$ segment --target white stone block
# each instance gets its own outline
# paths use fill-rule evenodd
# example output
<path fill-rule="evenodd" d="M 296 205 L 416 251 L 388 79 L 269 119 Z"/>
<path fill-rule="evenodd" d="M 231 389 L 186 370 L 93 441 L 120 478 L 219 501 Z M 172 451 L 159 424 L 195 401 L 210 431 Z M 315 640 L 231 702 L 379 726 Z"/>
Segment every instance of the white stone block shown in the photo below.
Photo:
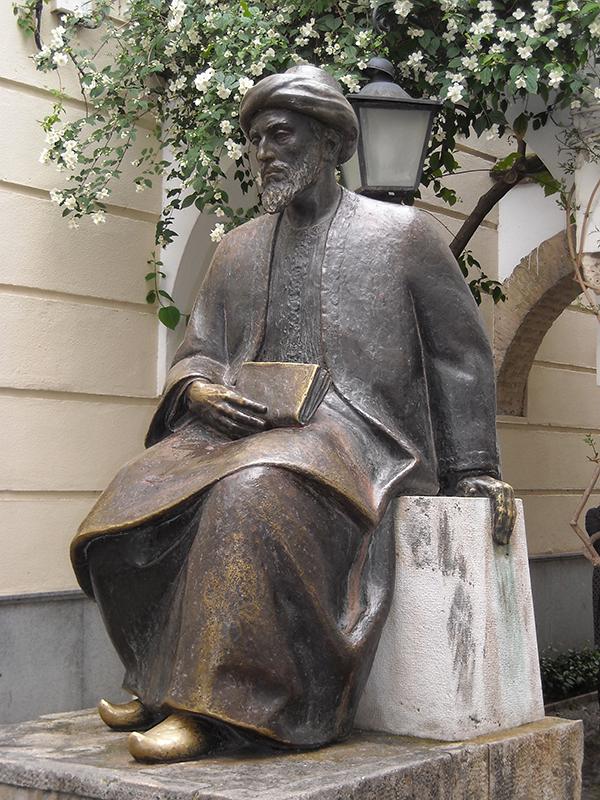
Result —
<path fill-rule="evenodd" d="M 518 500 L 518 520 L 509 546 L 497 546 L 492 541 L 490 502 L 483 498 L 404 497 L 397 500 L 395 513 L 397 562 L 393 603 L 358 711 L 355 725 L 362 729 L 451 741 L 459 741 L 538 720 L 544 717 L 522 505 Z"/>

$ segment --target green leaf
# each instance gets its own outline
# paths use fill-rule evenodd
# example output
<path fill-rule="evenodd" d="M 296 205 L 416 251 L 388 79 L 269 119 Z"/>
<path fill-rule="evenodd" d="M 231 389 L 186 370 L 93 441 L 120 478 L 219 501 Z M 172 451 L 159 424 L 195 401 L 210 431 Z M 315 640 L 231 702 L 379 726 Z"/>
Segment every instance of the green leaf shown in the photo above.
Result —
<path fill-rule="evenodd" d="M 175 305 L 160 308 L 158 315 L 160 322 L 168 328 L 173 330 L 177 325 L 181 317 L 181 314 L 179 310 Z"/>
<path fill-rule="evenodd" d="M 146 302 L 149 304 L 154 304 L 156 300 L 156 293 L 153 289 L 147 293 L 146 298 Z"/>
<path fill-rule="evenodd" d="M 488 67 L 484 67 L 486 68 L 482 69 L 479 75 L 479 79 L 482 85 L 486 86 L 490 84 L 492 79 L 492 70 Z"/>
<path fill-rule="evenodd" d="M 158 294 L 173 303 L 174 303 L 174 301 L 170 294 L 164 290 L 160 289 L 159 288 Z"/>
<path fill-rule="evenodd" d="M 187 208 L 195 202 L 196 196 L 195 194 L 190 194 L 185 197 L 181 203 L 181 204 L 180 208 L 183 209 Z"/>
<path fill-rule="evenodd" d="M 536 68 L 532 66 L 525 68 L 526 86 L 527 91 L 531 94 L 536 94 L 538 86 L 538 72 Z"/>
<path fill-rule="evenodd" d="M 515 120 L 512 125 L 513 130 L 517 136 L 521 138 L 525 136 L 528 126 L 528 117 L 525 113 L 521 113 Z"/>
<path fill-rule="evenodd" d="M 149 272 L 151 273 L 146 274 L 144 278 L 145 281 L 155 280 L 156 274 L 155 272 Z"/>

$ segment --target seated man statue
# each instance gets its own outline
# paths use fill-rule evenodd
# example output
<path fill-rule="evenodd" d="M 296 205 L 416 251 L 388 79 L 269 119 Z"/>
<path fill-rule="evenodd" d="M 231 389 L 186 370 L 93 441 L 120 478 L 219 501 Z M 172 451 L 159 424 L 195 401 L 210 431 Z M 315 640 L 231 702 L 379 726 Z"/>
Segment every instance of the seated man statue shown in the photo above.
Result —
<path fill-rule="evenodd" d="M 264 79 L 246 93 L 240 109 L 241 126 L 256 150 L 266 214 L 229 232 L 219 245 L 196 302 L 147 436 L 147 450 L 121 470 L 83 523 L 72 545 L 72 561 L 81 586 L 99 605 L 106 627 L 126 670 L 124 687 L 137 698 L 121 705 L 101 701 L 99 715 L 110 728 L 130 731 L 129 750 L 138 761 L 155 762 L 195 758 L 215 748 L 248 741 L 277 747 L 313 748 L 348 737 L 390 603 L 394 557 L 391 500 L 398 495 L 467 494 L 491 497 L 495 540 L 507 542 L 515 513 L 512 489 L 499 480 L 492 357 L 476 306 L 454 258 L 423 212 L 351 194 L 336 183 L 336 168 L 356 150 L 358 120 L 336 81 L 319 68 L 303 65 Z M 306 425 L 274 425 L 269 406 L 281 400 L 275 388 L 263 403 L 235 388 L 244 362 L 298 363 L 321 366 L 332 381 L 321 403 Z"/>

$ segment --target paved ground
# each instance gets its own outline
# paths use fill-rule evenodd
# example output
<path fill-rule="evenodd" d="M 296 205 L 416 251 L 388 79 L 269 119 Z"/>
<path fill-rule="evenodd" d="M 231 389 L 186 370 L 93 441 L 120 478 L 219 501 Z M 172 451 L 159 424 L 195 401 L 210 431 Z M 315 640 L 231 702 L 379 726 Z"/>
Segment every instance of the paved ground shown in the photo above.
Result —
<path fill-rule="evenodd" d="M 577 703 L 567 707 L 551 711 L 552 716 L 557 716 L 569 719 L 582 719 L 584 724 L 585 738 L 585 745 L 583 771 L 583 785 L 582 800 L 600 800 L 600 709 L 596 698 L 592 697 L 583 704 Z"/>

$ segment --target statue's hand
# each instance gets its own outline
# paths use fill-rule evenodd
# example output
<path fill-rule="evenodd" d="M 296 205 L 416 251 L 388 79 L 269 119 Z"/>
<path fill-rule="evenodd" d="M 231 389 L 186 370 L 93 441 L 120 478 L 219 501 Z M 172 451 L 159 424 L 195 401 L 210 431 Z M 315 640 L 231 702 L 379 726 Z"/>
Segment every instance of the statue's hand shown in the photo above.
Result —
<path fill-rule="evenodd" d="M 223 385 L 207 383 L 198 380 L 189 385 L 186 392 L 188 408 L 193 413 L 202 419 L 212 427 L 235 438 L 243 437 L 263 430 L 267 424 L 263 416 L 267 411 L 266 406 L 244 397 L 235 391 Z"/>
<path fill-rule="evenodd" d="M 478 496 L 489 497 L 492 502 L 492 529 L 494 541 L 500 545 L 508 544 L 516 519 L 516 507 L 513 487 L 491 476 L 482 475 L 462 478 L 457 485 L 455 493 L 459 496 Z"/>

